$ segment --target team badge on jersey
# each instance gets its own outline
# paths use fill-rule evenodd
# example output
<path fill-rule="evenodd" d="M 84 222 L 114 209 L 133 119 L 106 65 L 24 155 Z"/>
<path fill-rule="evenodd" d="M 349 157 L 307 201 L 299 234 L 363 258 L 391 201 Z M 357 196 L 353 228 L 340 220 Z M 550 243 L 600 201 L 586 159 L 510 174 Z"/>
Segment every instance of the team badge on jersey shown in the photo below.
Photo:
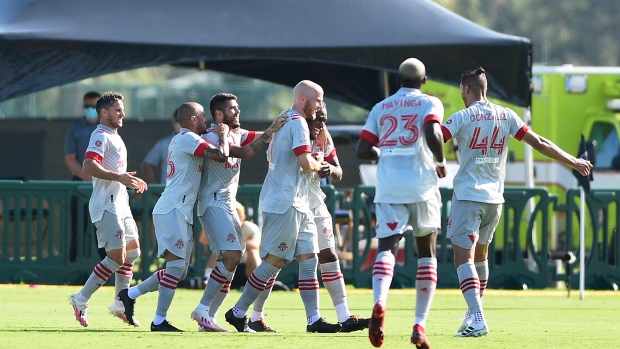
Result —
<path fill-rule="evenodd" d="M 396 229 L 398 224 L 398 222 L 389 222 L 391 223 L 386 223 L 386 224 L 392 231 Z"/>
<path fill-rule="evenodd" d="M 232 243 L 233 242 L 237 239 L 236 238 L 234 234 L 230 233 L 229 233 L 227 237 L 227 241 Z"/>
<path fill-rule="evenodd" d="M 115 236 L 119 239 L 121 239 L 122 241 L 124 234 L 123 230 L 119 229 L 116 234 Z"/>
<path fill-rule="evenodd" d="M 184 243 L 182 239 L 180 239 L 176 242 L 175 246 L 179 249 L 182 249 L 184 247 Z"/>
<path fill-rule="evenodd" d="M 282 242 L 278 247 L 278 248 L 280 251 L 284 251 L 284 250 L 288 249 L 288 247 L 286 243 L 284 242 Z"/>

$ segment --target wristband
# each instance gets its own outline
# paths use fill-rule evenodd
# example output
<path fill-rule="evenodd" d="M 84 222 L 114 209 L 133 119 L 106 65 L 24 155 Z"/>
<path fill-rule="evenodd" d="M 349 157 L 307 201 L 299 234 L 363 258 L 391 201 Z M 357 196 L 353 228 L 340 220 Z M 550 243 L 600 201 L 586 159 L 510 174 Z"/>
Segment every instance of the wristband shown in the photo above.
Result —
<path fill-rule="evenodd" d="M 440 167 L 445 167 L 446 164 L 445 159 L 445 157 L 441 162 L 437 162 L 437 166 Z"/>

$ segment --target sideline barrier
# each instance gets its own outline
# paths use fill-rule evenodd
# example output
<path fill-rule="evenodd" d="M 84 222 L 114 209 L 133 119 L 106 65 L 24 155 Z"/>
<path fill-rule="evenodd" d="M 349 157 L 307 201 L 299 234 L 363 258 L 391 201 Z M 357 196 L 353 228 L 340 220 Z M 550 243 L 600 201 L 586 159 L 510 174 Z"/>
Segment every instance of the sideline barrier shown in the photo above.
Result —
<path fill-rule="evenodd" d="M 14 181 L 1 180 L 0 188 L 0 283 L 83 284 L 99 260 L 94 235 L 94 227 L 90 222 L 87 206 L 92 188 L 90 183 L 63 181 Z M 546 288 L 554 281 L 570 279 L 572 288 L 578 287 L 578 265 L 571 265 L 565 273 L 550 269 L 550 227 L 552 218 L 561 213 L 558 217 L 565 220 L 566 234 L 566 248 L 559 252 L 571 251 L 578 255 L 579 189 L 568 190 L 566 204 L 558 204 L 558 198 L 543 188 L 506 188 L 503 217 L 489 250 L 490 288 Z M 586 243 L 586 287 L 593 289 L 615 289 L 620 282 L 620 240 L 616 235 L 616 226 L 620 212 L 620 190 L 593 190 L 587 197 L 588 215 L 586 225 L 588 232 Z M 358 287 L 371 287 L 372 264 L 376 255 L 375 220 L 373 208 L 374 187 L 357 186 L 348 200 L 332 186 L 323 186 L 328 208 L 333 216 L 337 210 L 350 210 L 352 219 L 351 230 L 347 231 L 349 244 L 343 253 L 352 259 L 341 258 L 342 272 L 346 281 Z M 131 208 L 139 228 L 142 255 L 134 267 L 134 279 L 142 281 L 163 265 L 163 260 L 156 258 L 157 248 L 152 222 L 152 210 L 163 189 L 163 185 L 151 185 L 146 193 L 139 195 L 129 190 Z M 445 234 L 452 195 L 452 189 L 441 188 L 443 208 L 441 230 L 437 240 L 438 287 L 458 287 L 458 280 L 454 266 L 451 245 Z M 409 233 L 401 243 L 395 269 L 393 287 L 414 287 L 417 262 L 413 237 Z M 241 185 L 236 199 L 245 206 L 249 217 L 257 224 L 261 223 L 258 205 L 261 185 Z M 198 219 L 194 217 L 195 252 L 187 278 L 201 277 L 207 260 L 206 247 L 198 242 L 201 229 Z M 71 234 L 71 199 L 76 200 L 76 255 L 74 259 L 69 257 Z M 297 263 L 293 262 L 283 268 L 278 279 L 289 285 L 297 285 Z M 534 200 L 534 210 L 531 217 L 528 212 L 528 200 Z"/>

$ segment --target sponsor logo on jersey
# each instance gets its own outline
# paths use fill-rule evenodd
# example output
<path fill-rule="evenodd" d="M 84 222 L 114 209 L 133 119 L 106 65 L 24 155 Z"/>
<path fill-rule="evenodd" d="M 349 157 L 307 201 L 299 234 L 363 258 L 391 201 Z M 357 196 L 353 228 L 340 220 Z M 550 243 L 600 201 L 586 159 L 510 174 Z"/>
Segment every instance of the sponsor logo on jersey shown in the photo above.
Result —
<path fill-rule="evenodd" d="M 184 247 L 184 243 L 182 239 L 180 239 L 176 242 L 175 246 L 179 249 L 182 249 Z"/>

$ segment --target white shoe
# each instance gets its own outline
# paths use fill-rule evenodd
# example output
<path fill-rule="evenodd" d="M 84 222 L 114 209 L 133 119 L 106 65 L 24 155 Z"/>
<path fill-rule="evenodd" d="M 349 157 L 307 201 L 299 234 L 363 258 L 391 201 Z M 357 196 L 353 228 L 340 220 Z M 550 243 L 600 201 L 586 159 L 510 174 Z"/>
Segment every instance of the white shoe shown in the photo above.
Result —
<path fill-rule="evenodd" d="M 213 329 L 209 331 L 212 332 L 217 332 L 226 333 L 230 333 L 233 331 L 224 328 L 219 325 L 216 321 L 215 318 L 210 318 L 211 325 L 213 326 Z M 201 332 L 208 332 L 203 327 L 199 325 L 198 327 L 198 331 Z"/>
<path fill-rule="evenodd" d="M 74 314 L 77 321 L 84 327 L 88 327 L 87 310 L 88 306 L 88 302 L 84 303 L 78 301 L 78 294 L 73 294 L 69 296 L 70 303 L 74 310 Z"/>
<path fill-rule="evenodd" d="M 116 301 L 112 303 L 112 305 L 108 308 L 110 314 L 118 318 L 124 322 L 125 323 L 129 325 L 129 323 L 124 313 L 125 309 L 123 305 L 117 305 Z M 139 327 L 140 324 L 134 318 L 134 326 Z"/>
<path fill-rule="evenodd" d="M 198 323 L 200 332 L 227 332 L 231 332 L 224 329 L 220 326 L 214 324 L 208 314 L 208 309 L 200 311 L 196 309 L 191 313 L 191 318 Z M 202 327 L 202 331 L 200 329 Z"/>
<path fill-rule="evenodd" d="M 455 336 L 458 337 L 478 337 L 487 335 L 489 331 L 487 326 L 486 321 L 482 321 L 476 322 L 477 321 L 472 321 L 466 328 L 466 329 L 461 332 L 456 334 Z"/>
<path fill-rule="evenodd" d="M 468 327 L 472 320 L 471 321 L 471 316 L 469 310 L 469 308 L 466 312 L 461 325 L 457 330 L 456 332 L 457 334 L 462 332 Z"/>

